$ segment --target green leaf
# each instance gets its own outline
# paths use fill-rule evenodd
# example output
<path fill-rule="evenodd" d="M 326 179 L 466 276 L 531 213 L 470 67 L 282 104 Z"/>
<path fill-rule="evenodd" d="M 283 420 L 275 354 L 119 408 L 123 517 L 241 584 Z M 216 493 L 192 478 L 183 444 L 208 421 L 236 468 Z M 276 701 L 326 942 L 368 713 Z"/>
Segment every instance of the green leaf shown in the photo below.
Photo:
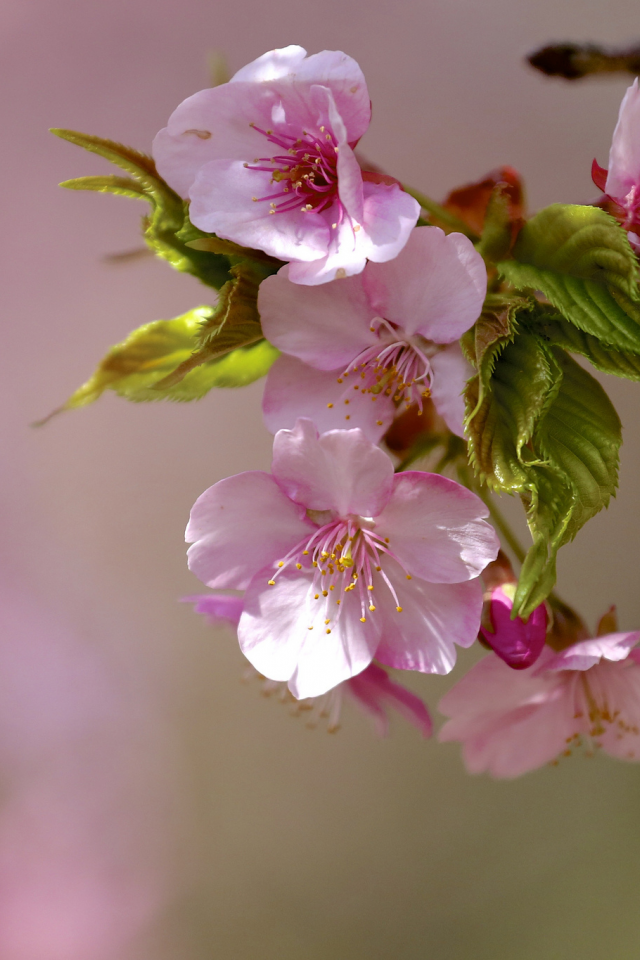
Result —
<path fill-rule="evenodd" d="M 547 596 L 554 583 L 557 551 L 598 511 L 607 505 L 617 485 L 618 452 L 621 441 L 620 421 L 603 388 L 562 349 L 532 331 L 537 308 L 519 314 L 527 319 L 513 339 L 490 358 L 490 374 L 483 386 L 480 372 L 466 386 L 468 456 L 481 481 L 496 492 L 518 493 L 524 501 L 533 542 L 522 568 L 513 614 L 525 617 Z"/>
<path fill-rule="evenodd" d="M 511 202 L 510 185 L 505 183 L 498 183 L 493 189 L 488 203 L 481 240 L 477 245 L 477 250 L 484 259 L 495 264 L 508 256 L 518 229 L 522 221 L 514 222 Z"/>
<path fill-rule="evenodd" d="M 53 134 L 103 157 L 127 172 L 131 177 L 86 177 L 63 182 L 62 186 L 76 190 L 88 189 L 145 199 L 151 204 L 151 214 L 143 219 L 143 233 L 149 247 L 178 270 L 192 274 L 207 285 L 219 289 L 229 278 L 229 261 L 226 256 L 192 249 L 178 236 L 188 219 L 187 206 L 157 173 L 153 159 L 133 149 L 112 141 L 68 130 L 54 129 Z"/>
<path fill-rule="evenodd" d="M 513 250 L 513 260 L 504 260 L 498 266 L 502 275 L 519 290 L 528 289 L 541 291 L 563 316 L 581 330 L 618 349 L 640 353 L 640 313 L 637 262 L 625 232 L 613 218 L 599 208 L 556 204 L 543 210 L 523 227 Z"/>
<path fill-rule="evenodd" d="M 536 422 L 553 398 L 558 386 L 559 373 L 557 367 L 542 343 L 534 335 L 522 333 L 504 347 L 484 388 L 479 375 L 469 381 L 465 393 L 469 457 L 476 472 L 488 487 L 498 492 L 520 492 L 529 488 L 530 480 L 527 464 L 534 456 L 523 454 L 523 450 L 532 438 Z"/>
<path fill-rule="evenodd" d="M 572 538 L 586 522 L 608 504 L 617 487 L 619 448 L 621 444 L 621 427 L 619 419 L 606 393 L 593 377 L 563 351 L 555 347 L 553 352 L 563 377 L 556 396 L 536 430 L 534 444 L 545 460 L 530 468 L 528 523 L 533 537 L 533 545 L 522 568 L 513 608 L 515 615 L 527 616 L 548 594 L 555 582 L 556 551 Z"/>
<path fill-rule="evenodd" d="M 202 323 L 198 335 L 196 348 L 192 355 L 177 366 L 175 370 L 157 384 L 157 389 L 164 390 L 174 387 L 189 373 L 202 364 L 207 363 L 240 347 L 245 347 L 263 338 L 257 306 L 258 287 L 263 275 L 246 261 L 231 268 L 232 278 L 221 289 L 215 310 Z"/>
<path fill-rule="evenodd" d="M 630 297 L 637 299 L 638 268 L 635 256 L 625 232 L 613 217 L 600 208 L 589 206 L 554 204 L 537 213 L 521 230 L 514 248 L 514 258 L 522 263 L 529 264 L 541 270 L 607 284 L 620 290 Z"/>
<path fill-rule="evenodd" d="M 244 386 L 265 375 L 278 355 L 278 351 L 264 339 L 203 364 L 187 374 L 176 384 L 166 388 L 158 388 L 158 383 L 192 355 L 200 337 L 203 324 L 208 323 L 216 311 L 214 307 L 200 306 L 175 319 L 156 321 L 145 325 L 132 332 L 126 339 L 109 350 L 90 379 L 72 395 L 64 405 L 39 423 L 45 423 L 53 414 L 94 403 L 107 388 L 134 402 L 162 400 L 187 401 L 199 399 L 215 387 L 233 387 Z"/>
<path fill-rule="evenodd" d="M 536 324 L 537 331 L 550 343 L 573 353 L 577 353 L 587 358 L 592 365 L 601 372 L 633 380 L 640 380 L 640 355 L 634 353 L 617 350 L 604 344 L 597 338 L 580 330 L 561 316 L 562 315 L 543 315 Z"/>

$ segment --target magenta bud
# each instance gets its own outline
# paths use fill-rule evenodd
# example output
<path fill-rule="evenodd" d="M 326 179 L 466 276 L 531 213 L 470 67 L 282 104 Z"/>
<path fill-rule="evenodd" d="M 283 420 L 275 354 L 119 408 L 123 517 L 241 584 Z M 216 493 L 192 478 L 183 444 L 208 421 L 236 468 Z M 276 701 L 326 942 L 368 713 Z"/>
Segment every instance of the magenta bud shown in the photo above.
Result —
<path fill-rule="evenodd" d="M 539 605 L 532 613 L 526 623 L 519 617 L 511 619 L 515 586 L 511 584 L 504 584 L 494 588 L 491 592 L 489 619 L 493 628 L 493 633 L 483 626 L 481 630 L 482 637 L 502 660 L 514 669 L 523 669 L 531 666 L 540 656 L 545 643 L 547 628 L 547 612 L 544 604 Z"/>

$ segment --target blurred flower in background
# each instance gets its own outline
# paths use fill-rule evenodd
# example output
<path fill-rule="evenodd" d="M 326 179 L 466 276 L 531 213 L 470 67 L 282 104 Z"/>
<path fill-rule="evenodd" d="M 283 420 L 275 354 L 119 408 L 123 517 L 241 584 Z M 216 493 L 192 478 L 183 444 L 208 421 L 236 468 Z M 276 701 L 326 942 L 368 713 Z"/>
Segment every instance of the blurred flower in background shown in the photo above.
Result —
<path fill-rule="evenodd" d="M 0 803 L 0 957 L 12 960 L 112 960 L 153 922 L 170 892 L 167 878 L 172 858 L 167 817 L 174 793 L 170 779 L 170 764 L 163 757 L 164 726 L 145 690 L 135 689 L 103 652 L 54 616 L 23 585 L 9 579 L 4 566 L 0 586 L 0 761 L 2 772 L 2 795 Z"/>

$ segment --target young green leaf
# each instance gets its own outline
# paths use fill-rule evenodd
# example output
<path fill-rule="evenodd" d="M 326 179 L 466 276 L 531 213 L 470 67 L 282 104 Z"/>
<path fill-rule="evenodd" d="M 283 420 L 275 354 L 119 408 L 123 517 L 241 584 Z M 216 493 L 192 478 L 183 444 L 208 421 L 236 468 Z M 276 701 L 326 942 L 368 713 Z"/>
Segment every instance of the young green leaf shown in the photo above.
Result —
<path fill-rule="evenodd" d="M 63 182 L 62 186 L 76 190 L 88 189 L 145 199 L 151 204 L 151 214 L 143 219 L 143 233 L 149 247 L 178 270 L 194 275 L 205 284 L 218 289 L 227 281 L 229 274 L 229 260 L 225 255 L 190 249 L 178 235 L 188 220 L 186 203 L 158 176 L 153 159 L 133 149 L 112 141 L 68 130 L 53 129 L 54 134 L 91 152 L 98 154 L 127 172 L 130 178 L 112 177 L 85 177 Z"/>
<path fill-rule="evenodd" d="M 585 357 L 595 368 L 604 373 L 633 380 L 640 380 L 640 355 L 631 352 L 618 350 L 604 344 L 597 338 L 580 330 L 558 314 L 552 315 L 540 316 L 536 324 L 536 329 L 549 343 Z"/>
<path fill-rule="evenodd" d="M 519 290 L 531 289 L 540 291 L 563 316 L 581 330 L 620 350 L 640 353 L 640 312 L 637 262 L 625 232 L 613 218 L 599 208 L 555 204 L 542 211 L 526 224 L 520 233 L 513 250 L 514 259 L 502 261 L 498 266 L 502 275 Z"/>
<path fill-rule="evenodd" d="M 258 287 L 263 275 L 246 261 L 231 268 L 232 278 L 221 289 L 215 310 L 201 325 L 197 339 L 196 348 L 192 354 L 157 384 L 157 389 L 164 390 L 176 386 L 182 378 L 199 366 L 241 347 L 245 347 L 263 338 L 257 306 Z"/>
<path fill-rule="evenodd" d="M 278 355 L 278 351 L 263 338 L 249 346 L 236 349 L 189 372 L 174 385 L 164 388 L 158 388 L 158 383 L 191 356 L 197 346 L 203 324 L 207 323 L 216 312 L 214 307 L 200 306 L 175 319 L 156 321 L 145 325 L 132 332 L 125 340 L 111 348 L 99 364 L 91 378 L 72 395 L 66 403 L 43 421 L 64 410 L 73 409 L 93 403 L 107 388 L 134 402 L 162 400 L 187 401 L 199 399 L 215 387 L 235 387 L 247 385 L 265 374 Z"/>
<path fill-rule="evenodd" d="M 548 594 L 555 582 L 556 554 L 562 545 L 572 539 L 586 522 L 609 503 L 616 490 L 621 429 L 620 421 L 606 393 L 593 377 L 563 351 L 555 347 L 552 352 L 563 375 L 557 394 L 535 431 L 534 446 L 544 459 L 529 468 L 530 482 L 524 496 L 528 504 L 528 521 L 534 543 L 522 567 L 512 615 L 527 616 Z"/>

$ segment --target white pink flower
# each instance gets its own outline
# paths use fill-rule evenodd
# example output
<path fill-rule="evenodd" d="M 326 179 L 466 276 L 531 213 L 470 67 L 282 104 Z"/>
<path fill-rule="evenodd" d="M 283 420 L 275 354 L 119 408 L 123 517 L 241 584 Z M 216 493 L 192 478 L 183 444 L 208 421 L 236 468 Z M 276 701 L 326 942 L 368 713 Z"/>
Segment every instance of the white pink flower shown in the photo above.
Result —
<path fill-rule="evenodd" d="M 292 700 L 299 708 L 311 711 L 309 725 L 314 726 L 318 719 L 326 718 L 329 732 L 335 732 L 339 727 L 343 696 L 347 695 L 356 701 L 360 707 L 373 718 L 379 736 L 387 736 L 389 731 L 388 709 L 393 708 L 421 732 L 424 737 L 430 737 L 432 733 L 432 721 L 427 707 L 419 697 L 402 685 L 391 679 L 386 671 L 376 663 L 372 663 L 359 674 L 338 685 L 323 696 L 296 702 L 283 682 L 264 680 L 263 691 L 267 696 L 277 692 L 284 701 Z M 204 614 L 213 626 L 229 625 L 237 628 L 243 608 L 242 596 L 223 594 L 207 594 L 183 598 L 194 603 L 196 612 Z"/>
<path fill-rule="evenodd" d="M 190 567 L 210 588 L 246 590 L 238 632 L 241 649 L 255 668 L 269 679 L 285 681 L 296 698 L 317 696 L 365 669 L 374 657 L 388 666 L 443 674 L 453 669 L 456 644 L 469 647 L 478 635 L 483 593 L 478 576 L 498 552 L 495 531 L 485 521 L 487 508 L 471 491 L 444 477 L 415 471 L 394 475 L 391 460 L 358 429 L 330 431 L 319 436 L 311 420 L 300 419 L 294 430 L 281 430 L 275 436 L 272 473 L 250 472 L 222 480 L 204 492 L 193 507 L 186 533 Z"/>
<path fill-rule="evenodd" d="M 627 90 L 621 104 L 617 124 L 614 131 L 610 150 L 608 171 L 600 167 L 594 159 L 592 167 L 592 175 L 595 183 L 620 209 L 623 225 L 629 232 L 629 239 L 636 248 L 640 246 L 640 90 L 637 77 Z"/>
<path fill-rule="evenodd" d="M 191 199 L 190 218 L 198 228 L 290 262 L 290 279 L 296 283 L 316 284 L 360 272 L 368 259 L 381 262 L 393 258 L 402 249 L 419 215 L 419 204 L 396 183 L 363 176 L 352 149 L 370 124 L 371 108 L 365 79 L 356 61 L 339 51 L 327 51 L 308 57 L 303 47 L 291 46 L 268 52 L 237 72 L 230 82 L 189 96 L 172 114 L 167 125 L 154 139 L 153 154 L 160 174 L 182 197 Z"/>
<path fill-rule="evenodd" d="M 576 747 L 584 744 L 589 752 L 598 747 L 619 759 L 640 760 L 640 650 L 633 649 L 640 639 L 640 631 L 613 633 L 579 642 L 557 654 L 546 646 L 536 665 L 516 672 L 495 656 L 489 655 L 473 667 L 441 700 L 439 708 L 449 719 L 440 731 L 440 741 L 461 741 L 466 765 L 471 773 L 490 772 L 494 777 L 513 778 L 573 752 Z"/>
<path fill-rule="evenodd" d="M 295 409 L 300 409 L 323 429 L 359 425 L 371 440 L 378 441 L 391 422 L 398 402 L 422 406 L 423 398 L 429 396 L 452 432 L 463 435 L 464 402 L 461 395 L 471 371 L 457 342 L 479 317 L 486 293 L 487 275 L 483 260 L 468 239 L 460 234 L 445 235 L 438 227 L 416 227 L 403 250 L 392 262 L 368 263 L 361 275 L 309 290 L 290 282 L 290 265 L 261 283 L 258 302 L 265 337 L 287 355 L 275 363 L 268 376 L 263 407 L 266 424 L 272 431 L 293 426 Z"/>

